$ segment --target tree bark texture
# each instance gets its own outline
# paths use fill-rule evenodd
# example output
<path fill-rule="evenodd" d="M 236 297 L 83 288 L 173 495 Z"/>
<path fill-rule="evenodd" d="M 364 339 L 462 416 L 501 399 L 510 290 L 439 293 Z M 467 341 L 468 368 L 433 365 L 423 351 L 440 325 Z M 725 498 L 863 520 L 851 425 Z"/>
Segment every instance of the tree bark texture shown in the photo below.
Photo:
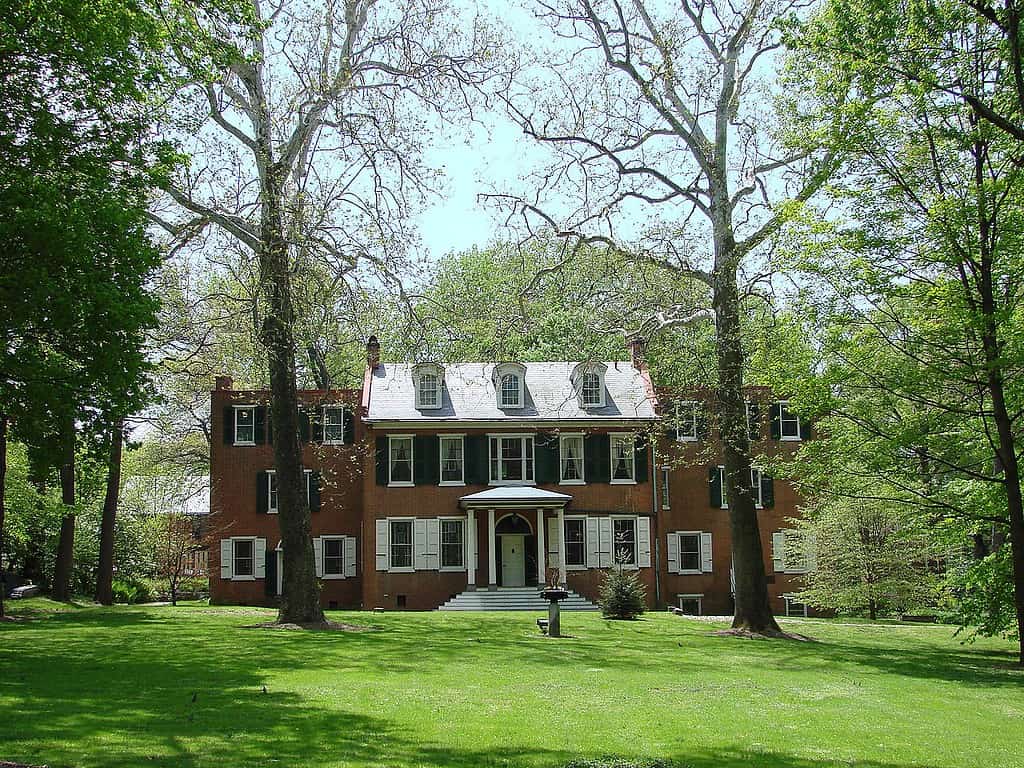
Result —
<path fill-rule="evenodd" d="M 102 514 L 96 592 L 96 601 L 103 605 L 113 605 L 112 587 L 115 527 L 120 485 L 124 426 L 123 419 L 116 419 L 112 429 L 105 497 Z"/>

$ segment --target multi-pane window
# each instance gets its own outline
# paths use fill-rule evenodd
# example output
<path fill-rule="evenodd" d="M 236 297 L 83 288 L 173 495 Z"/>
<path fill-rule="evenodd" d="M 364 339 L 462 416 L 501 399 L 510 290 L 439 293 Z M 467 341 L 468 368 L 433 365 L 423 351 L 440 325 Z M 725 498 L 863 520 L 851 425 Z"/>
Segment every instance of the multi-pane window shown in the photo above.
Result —
<path fill-rule="evenodd" d="M 800 440 L 800 417 L 789 411 L 787 402 L 781 402 L 779 405 L 779 417 L 780 437 L 784 440 Z"/>
<path fill-rule="evenodd" d="M 344 539 L 340 537 L 323 537 L 323 572 L 325 576 L 337 576 L 344 575 Z"/>
<path fill-rule="evenodd" d="M 435 374 L 424 373 L 419 377 L 418 398 L 418 405 L 422 408 L 436 408 L 440 403 L 440 389 L 438 376 Z"/>
<path fill-rule="evenodd" d="M 699 405 L 696 401 L 678 402 L 676 410 L 676 416 L 677 422 L 676 435 L 678 441 L 696 441 L 698 436 L 698 421 Z"/>
<path fill-rule="evenodd" d="M 339 406 L 325 406 L 323 410 L 323 417 L 324 443 L 329 444 L 342 444 L 344 441 L 344 409 Z"/>
<path fill-rule="evenodd" d="M 500 402 L 502 408 L 509 408 L 522 407 L 522 393 L 521 378 L 516 374 L 510 373 L 502 376 L 500 384 Z"/>
<path fill-rule="evenodd" d="M 465 547 L 464 542 L 464 521 L 460 519 L 441 519 L 440 524 L 440 548 L 441 568 L 462 568 L 464 564 Z"/>
<path fill-rule="evenodd" d="M 616 563 L 622 565 L 635 565 L 637 561 L 636 518 L 623 518 L 621 519 L 613 519 L 613 535 L 614 557 Z"/>
<path fill-rule="evenodd" d="M 611 477 L 612 481 L 635 481 L 634 467 L 635 457 L 634 435 L 611 435 L 610 442 L 612 473 Z"/>
<path fill-rule="evenodd" d="M 278 512 L 278 492 L 276 474 L 274 470 L 267 471 L 268 495 L 268 505 L 267 512 L 271 514 Z"/>
<path fill-rule="evenodd" d="M 582 406 L 585 408 L 590 407 L 598 407 L 602 405 L 602 393 L 601 376 L 593 372 L 584 372 L 581 378 L 581 386 L 580 390 Z"/>
<path fill-rule="evenodd" d="M 235 427 L 234 444 L 254 444 L 255 440 L 255 406 L 234 406 L 234 421 Z"/>
<path fill-rule="evenodd" d="M 251 539 L 234 539 L 232 542 L 232 572 L 234 577 L 254 576 L 255 571 L 254 554 L 255 542 Z"/>
<path fill-rule="evenodd" d="M 560 439 L 560 481 L 564 483 L 580 483 L 584 481 L 583 460 L 584 444 L 582 435 L 563 435 Z"/>
<path fill-rule="evenodd" d="M 679 565 L 680 571 L 686 572 L 690 571 L 697 572 L 701 572 L 700 537 L 699 533 L 681 533 L 678 535 L 679 541 Z"/>
<path fill-rule="evenodd" d="M 670 509 L 670 479 L 671 467 L 667 466 L 660 467 L 661 477 L 661 485 L 660 489 L 661 497 L 661 509 Z"/>
<path fill-rule="evenodd" d="M 757 508 L 762 508 L 763 504 L 761 474 L 760 470 L 751 467 L 751 486 L 754 500 Z"/>
<path fill-rule="evenodd" d="M 440 436 L 440 478 L 442 483 L 462 483 L 464 479 L 464 467 L 463 438 L 459 436 Z"/>
<path fill-rule="evenodd" d="M 586 566 L 585 519 L 581 518 L 566 518 L 565 523 L 565 562 L 567 566 Z"/>
<path fill-rule="evenodd" d="M 746 401 L 745 406 L 746 419 L 748 434 L 748 438 L 752 441 L 760 439 L 760 417 L 759 406 L 757 402 Z"/>
<path fill-rule="evenodd" d="M 534 445 L 532 436 L 499 436 L 490 438 L 490 483 L 529 483 L 534 481 Z"/>
<path fill-rule="evenodd" d="M 399 568 L 413 568 L 413 520 L 390 520 L 390 565 L 392 569 Z"/>
<path fill-rule="evenodd" d="M 413 438 L 409 436 L 389 436 L 389 484 L 411 484 L 413 480 L 412 472 L 413 452 Z"/>

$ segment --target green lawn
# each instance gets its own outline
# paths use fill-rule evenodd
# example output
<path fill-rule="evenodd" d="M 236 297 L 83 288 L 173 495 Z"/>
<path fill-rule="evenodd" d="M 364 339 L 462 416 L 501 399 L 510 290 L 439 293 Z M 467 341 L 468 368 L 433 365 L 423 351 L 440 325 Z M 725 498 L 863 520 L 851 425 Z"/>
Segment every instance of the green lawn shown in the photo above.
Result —
<path fill-rule="evenodd" d="M 948 627 L 788 621 L 789 629 L 814 636 L 819 642 L 750 641 L 709 636 L 710 625 L 657 613 L 633 623 L 608 622 L 595 615 L 567 614 L 562 628 L 576 637 L 556 641 L 539 637 L 531 614 L 332 614 L 331 618 L 374 627 L 377 631 L 358 633 L 281 631 L 244 628 L 272 616 L 271 611 L 196 606 L 85 608 L 46 613 L 46 601 L 27 601 L 37 615 L 27 622 L 0 624 L 0 758 L 59 767 L 369 766 L 394 767 L 562 766 L 574 759 L 612 756 L 632 760 L 672 759 L 680 766 L 770 766 L 777 768 L 944 766 L 1024 766 L 1024 672 L 1013 667 L 1012 647 L 998 640 L 961 647 Z"/>

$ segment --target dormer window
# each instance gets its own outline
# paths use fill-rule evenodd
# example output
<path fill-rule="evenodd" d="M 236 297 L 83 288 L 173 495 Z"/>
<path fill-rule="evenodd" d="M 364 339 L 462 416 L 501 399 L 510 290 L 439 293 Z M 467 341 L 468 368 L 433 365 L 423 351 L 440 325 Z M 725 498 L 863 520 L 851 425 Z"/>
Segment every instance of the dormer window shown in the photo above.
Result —
<path fill-rule="evenodd" d="M 441 409 L 443 397 L 443 369 L 438 365 L 427 363 L 415 366 L 412 371 L 413 382 L 415 389 L 415 407 L 419 410 Z"/>
<path fill-rule="evenodd" d="M 581 408 L 586 409 L 602 408 L 606 406 L 604 377 L 606 370 L 604 363 L 581 363 L 574 368 L 570 378 Z"/>
<path fill-rule="evenodd" d="M 517 363 L 506 363 L 496 366 L 494 376 L 497 398 L 497 406 L 501 409 L 512 409 L 523 408 L 525 404 L 525 367 Z"/>

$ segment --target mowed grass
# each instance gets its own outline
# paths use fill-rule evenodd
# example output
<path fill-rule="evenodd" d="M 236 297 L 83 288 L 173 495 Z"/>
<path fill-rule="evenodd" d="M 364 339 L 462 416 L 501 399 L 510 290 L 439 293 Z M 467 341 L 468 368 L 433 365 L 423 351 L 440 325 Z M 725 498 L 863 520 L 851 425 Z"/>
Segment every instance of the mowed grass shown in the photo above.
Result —
<path fill-rule="evenodd" d="M 712 625 L 656 613 L 635 622 L 611 622 L 592 614 L 564 614 L 563 629 L 575 637 L 557 640 L 539 636 L 533 614 L 332 613 L 330 618 L 373 628 L 361 633 L 287 631 L 245 628 L 274 616 L 270 610 L 198 606 L 79 608 L 49 613 L 45 601 L 27 601 L 35 616 L 24 622 L 0 624 L 0 760 L 75 767 L 371 766 L 396 767 L 562 766 L 575 759 L 671 760 L 680 766 L 771 766 L 775 768 L 1024 766 L 1024 672 L 1014 666 L 1013 646 L 993 639 L 962 647 L 947 627 L 810 621 L 786 622 L 789 629 L 813 636 L 818 642 L 754 641 L 709 636 Z"/>

